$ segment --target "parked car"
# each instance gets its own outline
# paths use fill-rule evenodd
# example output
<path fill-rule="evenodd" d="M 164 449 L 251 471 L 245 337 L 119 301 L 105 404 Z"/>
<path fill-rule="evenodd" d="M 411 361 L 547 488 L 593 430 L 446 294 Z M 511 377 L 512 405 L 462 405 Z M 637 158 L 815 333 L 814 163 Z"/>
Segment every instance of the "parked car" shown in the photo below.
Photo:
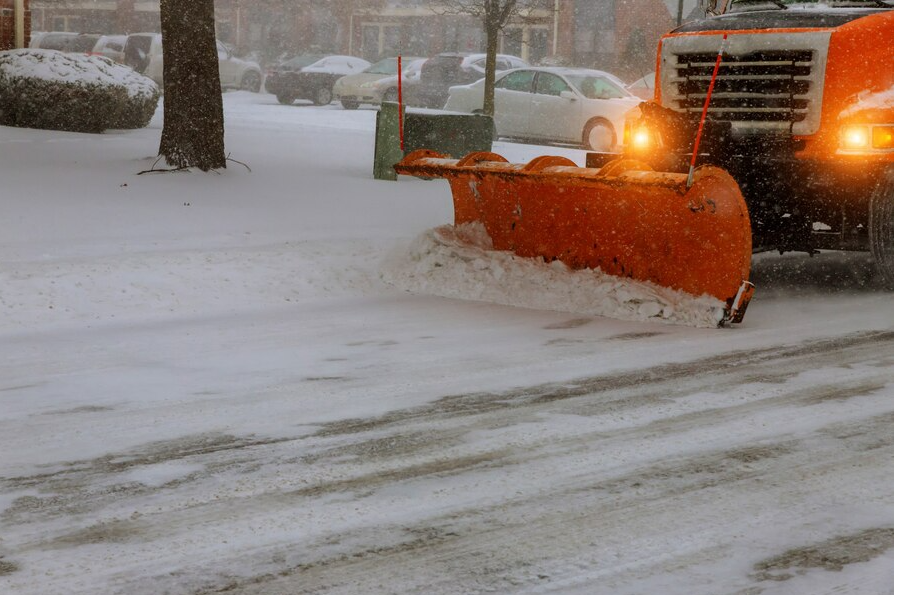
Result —
<path fill-rule="evenodd" d="M 653 97 L 655 86 L 655 72 L 651 72 L 633 83 L 627 86 L 628 91 L 640 98 L 646 100 L 651 100 Z"/>
<path fill-rule="evenodd" d="M 361 104 L 378 104 L 383 101 L 386 88 L 380 88 L 380 82 L 387 78 L 397 79 L 398 57 L 391 57 L 381 60 L 359 73 L 344 76 L 337 80 L 333 89 L 333 96 L 339 98 L 342 105 L 345 109 L 355 109 Z M 401 60 L 404 75 L 404 69 L 414 61 L 425 59 L 403 56 Z M 397 81 L 393 88 L 393 92 L 396 93 Z"/>
<path fill-rule="evenodd" d="M 287 60 L 268 73 L 267 82 L 265 87 L 268 92 L 275 94 L 280 103 L 290 105 L 297 99 L 309 99 L 316 105 L 327 105 L 333 100 L 333 89 L 337 80 L 344 76 L 361 72 L 371 66 L 371 62 L 352 56 L 335 55 L 323 56 L 304 54 Z"/>
<path fill-rule="evenodd" d="M 104 56 L 116 62 L 124 63 L 124 52 L 127 36 L 125 35 L 102 35 L 97 41 L 89 53 L 92 55 Z"/>
<path fill-rule="evenodd" d="M 86 53 L 90 53 L 95 45 L 101 34 L 91 34 L 83 33 L 51 31 L 53 32 L 36 32 L 31 35 L 30 48 L 49 49 L 67 52 Z"/>
<path fill-rule="evenodd" d="M 427 59 L 425 58 L 419 58 L 412 61 L 402 69 L 402 102 L 408 102 L 408 97 L 415 93 L 415 89 L 419 82 L 422 68 Z M 374 83 L 374 92 L 375 96 L 380 98 L 380 101 L 398 101 L 398 76 L 389 76 L 379 80 Z"/>
<path fill-rule="evenodd" d="M 436 108 L 442 107 L 447 100 L 450 86 L 467 84 L 485 77 L 486 54 L 442 53 L 427 60 L 422 68 L 420 81 L 413 89 L 410 99 L 410 104 Z M 508 69 L 528 67 L 528 63 L 517 57 L 499 53 L 496 58 L 496 71 L 500 72 Z"/>
<path fill-rule="evenodd" d="M 501 136 L 579 145 L 593 151 L 616 151 L 621 144 L 626 113 L 640 103 L 640 99 L 630 94 L 618 79 L 603 71 L 577 68 L 553 67 L 531 67 L 504 72 L 497 76 L 495 87 L 495 109 L 494 118 L 497 134 Z M 468 85 L 452 87 L 444 109 L 472 113 L 481 112 L 483 105 L 484 79 Z"/>
<path fill-rule="evenodd" d="M 124 62 L 138 72 L 146 75 L 162 86 L 163 82 L 163 61 L 162 36 L 158 33 L 137 33 L 128 35 L 124 50 Z M 257 63 L 237 58 L 229 46 L 217 40 L 220 84 L 223 89 L 239 89 L 256 92 L 260 90 L 262 79 L 262 72 Z"/>

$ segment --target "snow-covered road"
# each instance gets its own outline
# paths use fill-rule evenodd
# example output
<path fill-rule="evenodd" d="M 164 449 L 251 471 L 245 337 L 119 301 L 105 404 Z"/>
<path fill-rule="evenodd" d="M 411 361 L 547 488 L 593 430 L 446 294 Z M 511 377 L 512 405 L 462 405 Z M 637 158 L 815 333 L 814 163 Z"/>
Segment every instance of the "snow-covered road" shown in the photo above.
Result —
<path fill-rule="evenodd" d="M 552 593 L 611 594 L 880 594 L 893 592 L 893 295 L 878 288 L 864 254 L 759 255 L 752 276 L 759 287 L 744 324 L 724 330 L 596 317 L 582 308 L 582 284 L 552 306 L 525 293 L 525 268 L 500 268 L 475 292 L 454 254 L 446 254 L 451 274 L 408 293 L 386 282 L 412 272 L 409 246 L 420 234 L 452 220 L 447 184 L 406 179 L 395 183 L 370 180 L 374 111 L 278 105 L 272 95 L 227 93 L 227 148 L 240 165 L 218 174 L 133 175 L 153 164 L 160 127 L 159 113 L 150 129 L 95 136 L 0 128 L 0 435 L 0 592 L 20 594 Z M 494 150 L 517 162 L 548 152 L 581 160 L 580 150 L 499 143 Z M 549 280 L 551 291 L 569 280 L 565 273 Z M 473 295 L 489 301 L 469 301 L 437 296 Z"/>

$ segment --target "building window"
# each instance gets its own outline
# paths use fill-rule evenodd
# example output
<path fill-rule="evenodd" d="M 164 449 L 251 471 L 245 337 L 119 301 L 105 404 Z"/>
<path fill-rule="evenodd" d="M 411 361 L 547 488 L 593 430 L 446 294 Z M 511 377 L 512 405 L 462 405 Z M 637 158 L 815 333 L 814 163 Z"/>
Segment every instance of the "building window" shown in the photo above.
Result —
<path fill-rule="evenodd" d="M 52 21 L 52 31 L 79 32 L 81 31 L 81 27 L 82 17 L 70 15 L 54 15 Z"/>

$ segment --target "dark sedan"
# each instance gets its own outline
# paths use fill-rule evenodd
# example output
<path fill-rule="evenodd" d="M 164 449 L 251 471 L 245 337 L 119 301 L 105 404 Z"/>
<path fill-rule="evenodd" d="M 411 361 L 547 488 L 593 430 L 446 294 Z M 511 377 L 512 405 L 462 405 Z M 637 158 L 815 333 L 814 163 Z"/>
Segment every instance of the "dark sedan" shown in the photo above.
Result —
<path fill-rule="evenodd" d="M 371 65 L 368 61 L 355 57 L 349 56 L 302 54 L 282 63 L 268 73 L 265 84 L 265 90 L 275 95 L 280 103 L 290 105 L 297 99 L 308 99 L 316 105 L 325 105 L 333 101 L 332 90 L 335 83 L 341 77 L 363 71 Z"/>

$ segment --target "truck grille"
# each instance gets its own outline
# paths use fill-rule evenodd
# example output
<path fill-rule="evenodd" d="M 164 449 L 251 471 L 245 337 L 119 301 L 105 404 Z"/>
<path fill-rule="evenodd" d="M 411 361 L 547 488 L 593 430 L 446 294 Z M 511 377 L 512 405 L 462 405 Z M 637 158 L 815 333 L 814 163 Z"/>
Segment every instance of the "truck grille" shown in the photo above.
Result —
<path fill-rule="evenodd" d="M 708 118 L 731 122 L 733 134 L 769 132 L 779 134 L 807 134 L 815 132 L 819 125 L 828 36 L 816 34 L 745 34 L 729 36 L 728 47 L 723 56 L 708 110 Z M 666 107 L 699 115 L 702 111 L 715 64 L 721 36 L 688 36 L 670 40 L 663 46 L 663 99 Z"/>
<path fill-rule="evenodd" d="M 742 55 L 723 55 L 708 112 L 714 119 L 736 121 L 799 122 L 805 120 L 810 102 L 807 96 L 811 85 L 809 78 L 811 72 L 813 51 L 780 51 L 763 51 Z M 678 104 L 682 110 L 698 113 L 702 110 L 716 60 L 715 52 L 677 55 Z"/>

